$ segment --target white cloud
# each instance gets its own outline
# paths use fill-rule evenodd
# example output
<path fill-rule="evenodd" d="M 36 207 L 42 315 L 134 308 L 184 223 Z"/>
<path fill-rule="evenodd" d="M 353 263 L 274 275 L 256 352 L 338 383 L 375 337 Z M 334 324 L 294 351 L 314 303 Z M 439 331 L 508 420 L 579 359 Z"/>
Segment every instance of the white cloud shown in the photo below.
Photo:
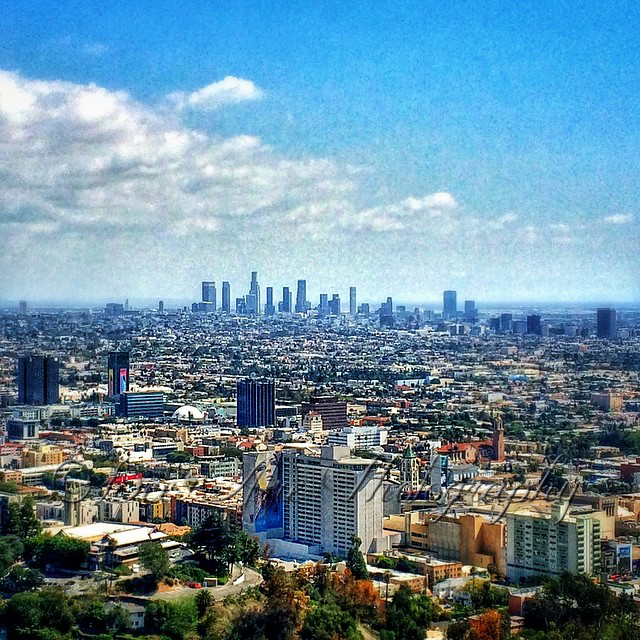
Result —
<path fill-rule="evenodd" d="M 626 224 L 632 222 L 634 218 L 632 214 L 628 213 L 624 214 L 615 214 L 604 217 L 604 222 L 611 224 L 621 225 Z"/>
<path fill-rule="evenodd" d="M 342 261 L 348 271 L 356 261 L 364 274 L 373 262 L 396 259 L 412 274 L 418 255 L 429 257 L 424 267 L 476 272 L 476 265 L 464 262 L 487 254 L 511 257 L 528 250 L 538 252 L 571 236 L 559 221 L 550 227 L 522 220 L 513 213 L 474 213 L 459 204 L 452 193 L 443 191 L 389 199 L 384 184 L 370 191 L 371 175 L 363 179 L 363 169 L 322 157 L 286 157 L 250 134 L 226 138 L 187 127 L 174 109 L 143 104 L 123 91 L 113 91 L 91 84 L 34 80 L 15 73 L 0 71 L 0 274 L 12 274 L 11 291 L 18 295 L 31 283 L 55 280 L 58 293 L 79 290 L 93 294 L 97 274 L 120 269 L 123 260 L 136 262 L 136 278 L 148 278 L 147 290 L 155 290 L 161 277 L 165 287 L 179 290 L 178 278 L 198 280 L 200 275 L 188 272 L 195 260 L 221 272 L 240 262 L 251 263 L 262 250 L 265 262 L 279 260 L 284 270 L 295 257 L 310 270 L 326 258 L 326 273 L 332 273 Z M 215 105 L 256 97 L 260 92 L 250 81 L 224 80 L 193 94 L 181 94 L 182 105 Z M 334 252 L 335 243 L 349 237 L 349 249 Z M 157 270 L 145 275 L 144 268 Z"/>
<path fill-rule="evenodd" d="M 193 92 L 176 92 L 169 94 L 168 99 L 178 110 L 189 109 L 204 111 L 213 111 L 224 105 L 257 100 L 261 99 L 265 93 L 251 81 L 227 75 L 224 79 L 213 83 Z"/>

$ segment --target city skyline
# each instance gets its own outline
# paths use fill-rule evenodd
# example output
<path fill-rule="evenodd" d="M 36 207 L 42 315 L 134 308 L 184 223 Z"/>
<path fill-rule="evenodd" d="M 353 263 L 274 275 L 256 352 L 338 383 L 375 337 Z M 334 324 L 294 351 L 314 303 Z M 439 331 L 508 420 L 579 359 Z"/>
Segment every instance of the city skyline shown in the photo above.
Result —
<path fill-rule="evenodd" d="M 619 303 L 640 302 L 637 163 L 640 159 L 640 116 L 637 111 L 639 46 L 632 27 L 638 8 L 605 3 L 571 9 L 550 3 L 477 8 L 458 5 L 355 3 L 348 11 L 335 5 L 335 20 L 312 4 L 258 8 L 242 1 L 232 8 L 183 4 L 178 17 L 158 4 L 142 18 L 113 5 L 102 10 L 62 1 L 54 12 L 43 2 L 7 7 L 2 19 L 7 44 L 0 50 L 0 131 L 3 141 L 0 177 L 0 300 L 176 299 L 190 297 L 184 284 L 204 280 L 212 262 L 228 281 L 240 283 L 249 267 L 262 273 L 265 282 L 294 285 L 299 277 L 324 283 L 323 290 L 342 291 L 356 281 L 360 299 L 436 300 L 445 288 L 472 292 L 477 300 Z"/>

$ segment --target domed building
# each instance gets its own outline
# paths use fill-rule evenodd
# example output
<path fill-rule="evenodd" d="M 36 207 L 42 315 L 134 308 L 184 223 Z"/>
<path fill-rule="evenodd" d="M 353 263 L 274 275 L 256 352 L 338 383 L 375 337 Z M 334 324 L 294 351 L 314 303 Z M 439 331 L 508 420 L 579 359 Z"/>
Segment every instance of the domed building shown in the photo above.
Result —
<path fill-rule="evenodd" d="M 203 422 L 205 418 L 205 414 L 199 409 L 191 405 L 184 405 L 176 410 L 172 415 L 172 419 L 181 422 L 186 423 Z"/>

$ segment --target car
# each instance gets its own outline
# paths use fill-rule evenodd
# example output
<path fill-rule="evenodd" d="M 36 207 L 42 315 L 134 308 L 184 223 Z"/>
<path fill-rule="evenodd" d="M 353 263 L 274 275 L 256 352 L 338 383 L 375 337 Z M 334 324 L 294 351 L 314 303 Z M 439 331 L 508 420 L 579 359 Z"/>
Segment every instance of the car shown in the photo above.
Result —
<path fill-rule="evenodd" d="M 202 587 L 201 583 L 195 582 L 188 582 L 187 585 L 188 587 L 196 589 L 201 589 Z"/>

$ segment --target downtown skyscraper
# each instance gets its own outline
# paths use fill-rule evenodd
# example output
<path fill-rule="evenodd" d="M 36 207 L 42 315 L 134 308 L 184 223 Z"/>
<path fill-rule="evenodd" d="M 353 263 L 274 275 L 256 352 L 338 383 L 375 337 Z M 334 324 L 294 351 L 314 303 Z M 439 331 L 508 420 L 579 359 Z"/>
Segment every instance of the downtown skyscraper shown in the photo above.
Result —
<path fill-rule="evenodd" d="M 245 299 L 246 313 L 250 315 L 259 315 L 261 311 L 260 288 L 258 282 L 257 272 L 253 271 L 251 277 L 251 281 L 249 293 Z"/>
<path fill-rule="evenodd" d="M 231 298 L 230 283 L 227 281 L 223 281 L 222 286 L 222 313 L 231 313 Z"/>
<path fill-rule="evenodd" d="M 443 318 L 455 318 L 457 315 L 457 292 L 453 290 L 446 290 L 443 294 Z"/>
<path fill-rule="evenodd" d="M 306 293 L 306 280 L 300 279 L 297 283 L 297 292 L 295 310 L 296 313 L 305 313 L 308 309 Z"/>

